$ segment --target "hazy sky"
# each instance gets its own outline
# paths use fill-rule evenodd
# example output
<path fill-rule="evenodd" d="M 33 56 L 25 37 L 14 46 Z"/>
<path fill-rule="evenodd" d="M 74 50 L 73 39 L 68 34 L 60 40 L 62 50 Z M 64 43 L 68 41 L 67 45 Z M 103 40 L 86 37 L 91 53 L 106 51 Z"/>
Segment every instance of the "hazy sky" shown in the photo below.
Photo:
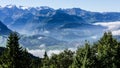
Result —
<path fill-rule="evenodd" d="M 56 9 L 59 8 L 71 8 L 75 7 L 80 8 L 91 11 L 98 11 L 102 12 L 106 11 L 104 12 L 108 11 L 111 12 L 109 11 L 116 12 L 120 12 L 120 0 L 0 0 L 0 5 L 2 6 L 9 5 L 10 4 L 20 6 L 18 5 L 27 6 L 32 6 L 36 7 L 36 6 L 40 7 L 38 6 L 48 6 Z"/>

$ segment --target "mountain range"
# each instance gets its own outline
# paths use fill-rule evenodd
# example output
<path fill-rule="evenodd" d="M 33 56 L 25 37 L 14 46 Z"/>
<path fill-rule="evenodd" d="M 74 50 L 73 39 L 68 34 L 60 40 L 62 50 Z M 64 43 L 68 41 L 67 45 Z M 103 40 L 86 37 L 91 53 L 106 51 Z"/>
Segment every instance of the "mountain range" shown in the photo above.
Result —
<path fill-rule="evenodd" d="M 34 29 L 40 28 L 43 27 L 47 29 L 54 27 L 55 28 L 54 26 L 58 27 L 66 25 L 68 26 L 72 24 L 73 23 L 79 25 L 81 23 L 85 24 L 86 23 L 104 22 L 120 21 L 120 13 L 116 12 L 105 12 L 101 13 L 97 12 L 92 12 L 80 9 L 80 8 L 63 9 L 56 9 L 56 10 L 52 8 L 46 6 L 38 7 L 28 7 L 20 6 L 18 7 L 14 5 L 8 5 L 4 7 L 1 7 L 0 10 L 0 20 L 6 25 L 13 30 L 20 31 L 18 30 L 24 29 L 28 29 L 32 27 Z M 72 26 L 75 27 L 75 26 L 76 25 Z"/>
<path fill-rule="evenodd" d="M 106 30 L 106 27 L 99 25 L 94 25 L 94 23 L 99 22 L 111 22 L 120 21 L 120 12 L 101 12 L 103 13 L 98 12 L 94 12 L 88 11 L 78 8 L 59 9 L 54 9 L 46 6 L 36 7 L 29 7 L 10 5 L 6 5 L 8 6 L 0 7 L 0 19 L 2 22 L 2 23 L 0 22 L 0 33 L 2 33 L 2 35 L 7 34 L 12 31 L 16 31 L 21 34 L 21 38 L 20 43 L 25 46 L 27 47 L 31 47 L 32 46 L 37 48 L 39 46 L 43 44 L 47 46 L 56 45 L 62 45 L 62 44 L 66 45 L 73 42 L 94 39 L 91 41 L 95 40 L 101 36 L 104 31 L 105 28 Z M 25 39 L 28 42 L 24 42 Z"/>

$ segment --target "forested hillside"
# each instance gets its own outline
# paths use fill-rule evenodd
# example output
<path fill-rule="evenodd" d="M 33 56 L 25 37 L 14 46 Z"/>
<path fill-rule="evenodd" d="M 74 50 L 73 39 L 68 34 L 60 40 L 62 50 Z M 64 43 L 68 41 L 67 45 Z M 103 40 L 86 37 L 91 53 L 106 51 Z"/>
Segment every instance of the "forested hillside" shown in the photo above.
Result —
<path fill-rule="evenodd" d="M 44 58 L 36 58 L 32 56 L 28 53 L 26 49 L 21 47 L 19 44 L 19 39 L 20 39 L 16 32 L 10 34 L 7 40 L 6 48 L 0 48 L 0 68 L 119 68 L 120 60 L 120 42 L 118 41 L 112 36 L 111 32 L 105 32 L 101 39 L 97 42 L 92 44 L 90 44 L 87 40 L 83 47 L 78 47 L 78 49 L 74 52 L 70 50 L 67 49 L 62 52 L 58 54 L 51 54 L 53 55 L 49 57 L 45 51 Z"/>

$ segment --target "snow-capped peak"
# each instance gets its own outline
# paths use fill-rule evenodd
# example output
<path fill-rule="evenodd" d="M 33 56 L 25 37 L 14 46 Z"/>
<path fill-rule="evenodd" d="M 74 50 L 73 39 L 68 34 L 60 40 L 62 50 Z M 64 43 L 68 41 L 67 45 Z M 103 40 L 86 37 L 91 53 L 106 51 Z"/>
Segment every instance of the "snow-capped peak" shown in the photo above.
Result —
<path fill-rule="evenodd" d="M 42 6 L 39 8 L 46 9 L 50 9 L 50 7 L 46 6 Z"/>
<path fill-rule="evenodd" d="M 39 6 L 41 7 L 36 7 L 37 10 L 49 9 L 53 9 L 47 6 Z"/>
<path fill-rule="evenodd" d="M 19 6 L 19 8 L 25 10 L 25 9 L 29 9 L 30 7 L 23 6 Z"/>
<path fill-rule="evenodd" d="M 30 7 L 22 6 L 11 5 L 7 5 L 2 7 L 3 8 L 16 8 L 25 10 L 26 9 L 30 9 Z"/>
<path fill-rule="evenodd" d="M 16 5 L 7 5 L 4 7 L 11 8 L 16 7 Z"/>

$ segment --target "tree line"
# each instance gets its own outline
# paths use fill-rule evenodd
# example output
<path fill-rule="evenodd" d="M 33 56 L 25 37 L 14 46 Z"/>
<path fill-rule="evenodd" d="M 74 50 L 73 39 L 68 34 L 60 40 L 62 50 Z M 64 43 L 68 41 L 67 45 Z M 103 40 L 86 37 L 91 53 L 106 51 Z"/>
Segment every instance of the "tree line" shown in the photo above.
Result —
<path fill-rule="evenodd" d="M 19 43 L 19 39 L 20 39 L 17 33 L 15 32 L 14 32 L 10 34 L 7 40 L 7 42 L 5 50 L 1 53 L 0 60 L 0 68 L 120 68 L 120 42 L 116 40 L 118 39 L 113 38 L 112 33 L 110 32 L 105 32 L 103 36 L 95 43 L 91 44 L 90 43 L 86 41 L 83 47 L 79 47 L 75 52 L 72 51 L 67 49 L 62 52 L 58 54 L 52 54 L 51 58 L 50 56 L 49 58 L 46 51 L 43 58 L 37 58 L 30 56 L 32 55 L 28 53 L 26 49 L 22 48 Z"/>

